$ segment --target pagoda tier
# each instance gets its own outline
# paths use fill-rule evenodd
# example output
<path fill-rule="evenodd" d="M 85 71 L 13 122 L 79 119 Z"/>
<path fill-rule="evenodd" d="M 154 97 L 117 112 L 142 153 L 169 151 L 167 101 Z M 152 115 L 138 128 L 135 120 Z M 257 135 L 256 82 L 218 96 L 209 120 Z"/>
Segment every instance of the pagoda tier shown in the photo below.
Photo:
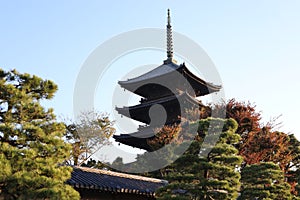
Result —
<path fill-rule="evenodd" d="M 144 127 L 146 128 L 140 128 L 139 131 L 129 134 L 114 135 L 113 137 L 115 140 L 117 142 L 134 147 L 146 150 L 147 151 L 153 151 L 153 149 L 148 145 L 147 140 L 149 139 L 153 139 L 154 137 L 154 135 L 155 129 L 148 127 Z"/>
<path fill-rule="evenodd" d="M 116 142 L 117 142 L 137 148 L 142 149 L 143 149 L 150 152 L 155 150 L 148 144 L 149 139 L 150 141 L 155 138 L 155 134 L 163 127 L 140 126 L 136 132 L 129 134 L 112 135 Z M 187 126 L 188 123 L 185 123 L 181 126 Z"/>
<path fill-rule="evenodd" d="M 184 64 L 178 65 L 168 58 L 163 64 L 156 68 L 142 75 L 135 78 L 129 79 L 125 81 L 119 81 L 120 86 L 130 91 L 147 99 L 154 99 L 175 94 L 176 90 L 180 90 L 184 91 L 188 89 L 193 90 L 188 93 L 196 95 L 194 96 L 203 96 L 220 90 L 221 86 L 216 85 L 207 82 L 198 77 L 191 72 Z"/>
<path fill-rule="evenodd" d="M 182 94 L 168 96 L 153 100 L 144 101 L 140 104 L 134 106 L 119 108 L 117 107 L 116 109 L 118 112 L 120 114 L 138 121 L 142 122 L 146 124 L 150 124 L 155 125 L 161 123 L 159 118 L 157 123 L 155 123 L 155 118 L 154 116 L 151 122 L 150 112 L 149 112 L 151 107 L 158 104 L 162 106 L 167 115 L 165 123 L 160 125 L 168 124 L 172 124 L 180 122 L 180 117 L 186 109 L 194 109 L 199 108 L 204 106 L 202 103 L 185 92 L 180 93 Z M 157 116 L 160 116 L 160 113 L 153 113 Z"/>

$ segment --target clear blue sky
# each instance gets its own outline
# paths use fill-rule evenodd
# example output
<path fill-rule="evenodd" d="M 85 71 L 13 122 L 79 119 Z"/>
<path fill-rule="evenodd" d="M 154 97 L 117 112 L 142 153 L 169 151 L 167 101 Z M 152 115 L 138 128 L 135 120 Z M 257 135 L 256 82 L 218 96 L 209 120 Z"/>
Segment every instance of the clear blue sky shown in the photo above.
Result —
<path fill-rule="evenodd" d="M 257 109 L 262 111 L 264 121 L 282 114 L 280 121 L 283 121 L 283 131 L 294 133 L 300 138 L 300 128 L 298 116 L 300 109 L 298 104 L 300 97 L 299 91 L 300 57 L 300 1 L 293 0 L 281 1 L 272 0 L 236 1 L 197 1 L 162 0 L 144 1 L 131 0 L 123 1 L 28 1 L 0 1 L 0 67 L 7 69 L 15 68 L 19 71 L 35 74 L 43 78 L 55 81 L 59 87 L 56 97 L 48 104 L 55 109 L 56 115 L 72 116 L 73 92 L 76 78 L 83 63 L 90 53 L 103 42 L 120 33 L 141 28 L 164 28 L 166 23 L 166 9 L 171 8 L 173 30 L 187 36 L 195 41 L 206 51 L 213 61 L 221 75 L 227 99 L 234 98 L 245 101 L 251 101 L 257 105 Z M 99 104 L 98 110 L 112 112 Z M 105 94 L 101 94 L 102 98 L 105 98 Z"/>

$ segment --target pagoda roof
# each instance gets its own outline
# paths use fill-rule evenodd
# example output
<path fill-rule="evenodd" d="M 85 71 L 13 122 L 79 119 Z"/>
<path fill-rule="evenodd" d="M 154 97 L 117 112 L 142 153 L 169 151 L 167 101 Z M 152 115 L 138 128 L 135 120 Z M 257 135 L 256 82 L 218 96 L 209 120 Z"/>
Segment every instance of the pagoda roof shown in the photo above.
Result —
<path fill-rule="evenodd" d="M 133 133 L 127 134 L 113 135 L 113 137 L 115 140 L 117 142 L 136 148 L 142 149 L 150 152 L 155 150 L 148 144 L 148 140 L 150 140 L 150 141 L 155 138 L 155 136 L 159 131 L 162 127 L 161 127 L 142 126 L 137 129 L 139 130 Z M 189 126 L 189 122 L 183 122 L 181 125 L 181 127 L 187 127 Z"/>
<path fill-rule="evenodd" d="M 178 78 L 174 78 L 174 74 L 181 73 L 183 78 L 184 76 L 195 91 L 196 96 L 203 96 L 220 90 L 221 86 L 209 83 L 198 77 L 189 70 L 184 63 L 178 66 L 173 60 L 167 59 L 163 64 L 152 70 L 146 73 L 134 78 L 129 79 L 125 81 L 119 81 L 118 83 L 124 88 L 146 98 L 150 96 L 149 92 L 150 93 L 155 92 L 142 86 L 149 84 L 158 83 L 168 83 L 167 86 L 180 86 L 181 83 L 175 84 L 174 81 L 178 81 Z M 171 89 L 176 89 L 175 87 Z"/>
<path fill-rule="evenodd" d="M 113 137 L 115 140 L 117 142 L 133 147 L 141 149 L 148 151 L 153 151 L 151 147 L 148 145 L 147 140 L 147 139 L 151 139 L 155 137 L 154 136 L 147 138 L 141 138 L 133 137 L 132 134 L 123 134 L 119 135 L 114 135 Z"/>
<path fill-rule="evenodd" d="M 138 121 L 140 121 L 144 123 L 149 124 L 151 120 L 149 116 L 148 115 L 148 111 L 150 107 L 156 104 L 159 104 L 165 106 L 170 106 L 174 107 L 174 105 L 178 105 L 178 110 L 180 113 L 180 109 L 184 109 L 185 108 L 180 108 L 180 106 L 187 105 L 187 102 L 189 105 L 200 106 L 204 106 L 201 101 L 199 101 L 191 96 L 186 92 L 182 92 L 181 94 L 173 95 L 168 96 L 157 99 L 146 101 L 140 104 L 128 107 L 121 107 L 123 108 L 115 107 L 118 112 L 118 113 Z"/>
<path fill-rule="evenodd" d="M 148 145 L 147 140 L 150 139 L 154 138 L 155 133 L 153 128 L 148 126 L 136 132 L 129 134 L 127 134 L 113 135 L 113 139 L 114 138 L 116 142 L 119 142 L 123 144 L 138 148 L 143 149 L 149 151 L 153 151 L 151 147 Z"/>
<path fill-rule="evenodd" d="M 172 72 L 180 68 L 180 65 L 178 65 L 175 63 L 171 61 L 172 62 L 163 62 L 165 63 L 152 70 L 146 73 L 134 78 L 130 79 L 129 79 L 126 81 L 119 81 L 120 85 L 132 84 L 147 80 L 161 76 L 165 76 L 164 75 Z"/>

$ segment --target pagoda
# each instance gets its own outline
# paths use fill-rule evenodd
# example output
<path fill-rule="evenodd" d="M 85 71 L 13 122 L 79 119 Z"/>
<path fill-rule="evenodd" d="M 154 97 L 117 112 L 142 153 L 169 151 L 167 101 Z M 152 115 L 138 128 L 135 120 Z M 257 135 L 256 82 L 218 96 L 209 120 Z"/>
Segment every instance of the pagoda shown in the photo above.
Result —
<path fill-rule="evenodd" d="M 199 109 L 205 105 L 195 98 L 219 91 L 222 87 L 205 81 L 194 74 L 186 67 L 185 63 L 178 65 L 176 61 L 173 58 L 172 28 L 171 25 L 170 12 L 168 8 L 167 25 L 167 59 L 158 67 L 146 73 L 134 78 L 117 82 L 121 87 L 142 97 L 140 101 L 140 104 L 128 107 L 116 108 L 119 114 L 146 124 L 143 126 L 139 126 L 138 131 L 130 134 L 113 135 L 113 137 L 117 142 L 152 152 L 152 148 L 148 145 L 147 140 L 151 139 L 155 137 L 155 130 L 165 125 L 170 125 L 179 124 L 185 110 L 188 109 Z"/>

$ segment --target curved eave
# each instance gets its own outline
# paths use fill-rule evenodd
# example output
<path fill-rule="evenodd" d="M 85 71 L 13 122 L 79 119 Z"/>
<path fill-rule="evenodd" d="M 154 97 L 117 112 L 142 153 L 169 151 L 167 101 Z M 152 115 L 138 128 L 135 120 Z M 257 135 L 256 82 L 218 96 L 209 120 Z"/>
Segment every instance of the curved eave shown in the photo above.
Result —
<path fill-rule="evenodd" d="M 194 104 L 195 105 L 204 106 L 201 101 L 198 100 L 193 97 L 186 92 L 184 92 L 178 97 L 182 99 L 185 98 L 185 100 L 188 100 L 189 102 Z"/>
<path fill-rule="evenodd" d="M 143 127 L 139 127 L 138 131 L 133 133 L 127 134 L 113 135 L 113 137 L 117 143 L 118 142 L 127 145 L 137 148 L 142 149 L 149 151 L 153 151 L 153 150 L 148 144 L 147 140 L 155 138 L 156 130 L 158 128 L 147 126 Z"/>
<path fill-rule="evenodd" d="M 220 85 L 216 85 L 205 81 L 194 74 L 186 67 L 184 63 L 181 65 L 184 67 L 180 68 L 181 72 L 182 73 L 183 73 L 185 77 L 189 78 L 188 81 L 193 85 L 191 86 L 195 89 L 198 88 L 198 91 L 195 91 L 197 97 L 198 96 L 202 96 L 216 92 L 221 91 L 219 90 L 223 87 Z M 202 88 L 207 88 L 206 90 Z M 195 82 L 194 83 L 194 84 L 191 83 Z"/>
<path fill-rule="evenodd" d="M 117 142 L 133 147 L 146 150 L 147 151 L 152 151 L 152 148 L 148 145 L 147 140 L 148 139 L 154 138 L 154 136 L 147 138 L 143 138 L 135 137 L 130 134 L 122 134 L 120 135 L 113 135 L 113 137 L 115 140 Z"/>

